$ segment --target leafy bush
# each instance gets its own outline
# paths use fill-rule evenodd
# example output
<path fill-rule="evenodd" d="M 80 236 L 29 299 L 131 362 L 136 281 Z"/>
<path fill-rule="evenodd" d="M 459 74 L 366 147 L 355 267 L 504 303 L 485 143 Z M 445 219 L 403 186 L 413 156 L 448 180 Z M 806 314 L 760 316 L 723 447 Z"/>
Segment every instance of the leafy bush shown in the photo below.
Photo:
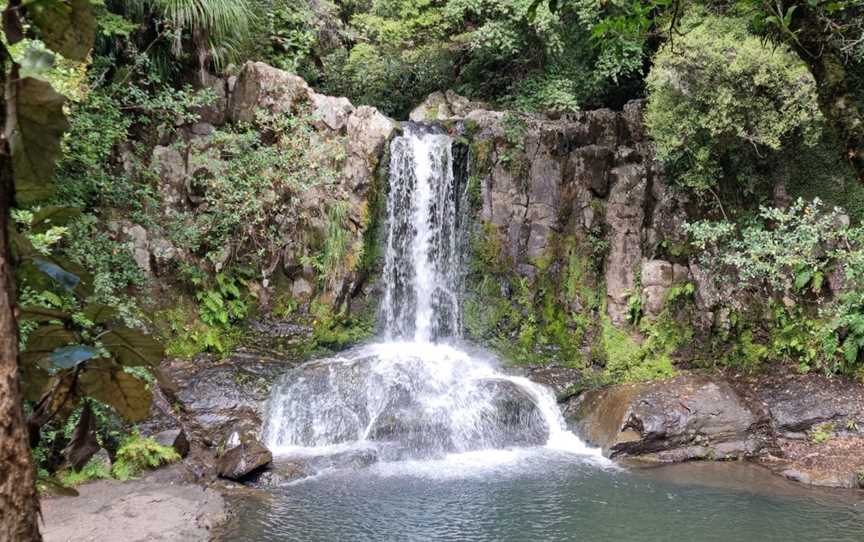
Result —
<path fill-rule="evenodd" d="M 645 118 L 647 126 L 656 143 L 658 158 L 667 164 L 668 170 L 680 185 L 699 192 L 713 192 L 723 181 L 732 182 L 730 192 L 753 191 L 758 183 L 770 180 L 777 152 L 786 146 L 805 153 L 817 143 L 821 129 L 815 84 L 803 63 L 784 45 L 773 46 L 749 33 L 744 19 L 714 16 L 692 10 L 682 21 L 682 34 L 658 52 L 646 81 L 649 97 Z"/>
<path fill-rule="evenodd" d="M 180 460 L 179 454 L 171 447 L 162 446 L 150 437 L 142 437 L 139 433 L 134 433 L 125 439 L 118 450 L 112 469 L 112 474 L 116 479 L 125 480 L 135 477 L 145 470 L 154 468 Z"/>
<path fill-rule="evenodd" d="M 193 147 L 189 160 L 198 169 L 192 180 L 192 190 L 202 198 L 201 205 L 193 211 L 176 213 L 166 227 L 169 238 L 179 246 L 183 246 L 210 260 L 216 269 L 245 264 L 259 268 L 271 268 L 282 253 L 284 238 L 281 233 L 286 218 L 296 215 L 296 194 L 309 187 L 328 183 L 336 177 L 335 168 L 345 157 L 338 141 L 312 146 L 310 142 L 314 131 L 309 118 L 290 116 L 276 117 L 261 113 L 254 124 L 243 126 L 229 126 L 214 133 L 205 146 Z"/>
<path fill-rule="evenodd" d="M 56 476 L 64 486 L 70 487 L 74 487 L 90 481 L 102 479 L 108 479 L 112 478 L 112 474 L 111 467 L 99 458 L 92 458 L 80 471 L 70 470 L 61 471 Z"/>
<path fill-rule="evenodd" d="M 722 222 L 701 222 L 685 226 L 694 245 L 702 251 L 701 262 L 720 281 L 734 272 L 739 279 L 738 291 L 751 292 L 762 298 L 777 298 L 772 331 L 774 355 L 783 359 L 796 359 L 804 371 L 814 366 L 830 373 L 854 373 L 860 370 L 864 351 L 864 228 L 851 226 L 848 218 L 839 208 L 827 210 L 818 198 L 812 202 L 798 201 L 788 209 L 761 207 L 759 215 L 741 224 Z M 780 308 L 783 301 L 799 304 L 803 309 Z M 834 275 L 833 289 L 828 288 L 828 275 Z"/>

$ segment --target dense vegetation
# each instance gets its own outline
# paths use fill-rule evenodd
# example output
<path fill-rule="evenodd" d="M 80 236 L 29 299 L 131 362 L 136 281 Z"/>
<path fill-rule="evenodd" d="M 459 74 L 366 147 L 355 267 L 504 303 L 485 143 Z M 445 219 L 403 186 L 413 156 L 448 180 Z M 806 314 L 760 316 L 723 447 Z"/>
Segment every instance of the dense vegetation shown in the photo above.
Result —
<path fill-rule="evenodd" d="M 646 124 L 673 188 L 694 202 L 698 219 L 687 225 L 687 252 L 717 274 L 732 273 L 741 279 L 737 289 L 766 305 L 733 313 L 709 364 L 753 368 L 784 362 L 801 369 L 862 376 L 864 357 L 864 212 L 862 112 L 864 92 L 864 16 L 860 2 L 845 0 L 611 0 L 354 0 L 341 2 L 281 0 L 108 0 L 55 2 L 21 11 L 21 2 L 3 2 L 2 8 L 23 13 L 17 25 L 5 25 L 6 70 L 18 70 L 42 115 L 20 117 L 54 138 L 33 140 L 44 160 L 27 170 L 11 149 L 17 193 L 11 220 L 20 321 L 22 377 L 32 424 L 43 429 L 36 455 L 44 474 L 68 471 L 61 453 L 83 418 L 109 453 L 135 464 L 120 475 L 172 457 L 160 449 L 143 459 L 125 421 L 144 417 L 164 346 L 172 356 L 222 355 L 245 338 L 247 321 L 260 314 L 300 319 L 314 329 L 307 342 L 289 345 L 294 353 L 344 345 L 371 333 L 370 317 L 343 314 L 321 301 L 300 312 L 300 301 L 278 288 L 278 267 L 287 247 L 279 243 L 280 228 L 297 212 L 296 192 L 326 183 L 344 156 L 314 148 L 313 120 L 303 113 L 219 127 L 183 160 L 199 167 L 192 181 L 197 207 L 164 213 L 169 194 L 159 182 L 166 163 L 153 160 L 155 147 L 170 159 L 171 143 L 190 136 L 180 129 L 203 119 L 219 96 L 212 83 L 215 75 L 236 74 L 243 61 L 259 60 L 300 75 L 321 93 L 343 96 L 401 119 L 430 92 L 448 89 L 501 109 L 561 113 L 601 107 L 619 108 L 629 99 L 647 99 Z M 487 338 L 512 358 L 533 361 L 546 358 L 587 368 L 591 363 L 576 352 L 588 324 L 555 303 L 554 283 L 597 311 L 603 297 L 582 287 L 578 277 L 604 264 L 600 241 L 585 251 L 562 242 L 570 263 L 562 278 L 550 275 L 536 284 L 519 283 L 504 301 L 488 282 L 490 304 L 465 310 L 506 329 L 506 334 Z M 660 322 L 641 322 L 638 300 L 634 300 L 631 330 L 619 330 L 604 322 L 595 340 L 605 382 L 671 375 L 675 350 L 693 335 L 675 324 L 694 288 L 682 284 Z M 374 257 L 374 237 L 362 246 L 348 246 L 343 233 L 350 221 L 338 201 L 324 211 L 316 253 L 303 255 L 302 265 L 316 275 L 314 287 L 326 284 L 334 267 L 367 268 Z M 159 284 L 142 267 L 128 238 L 135 225 L 192 255 L 186 262 L 165 255 Z M 93 39 L 74 47 L 45 20 L 70 20 Z M 481 244 L 474 248 L 482 259 L 500 248 Z M 375 208 L 362 221 L 374 232 Z M 112 474 L 90 465 L 93 477 Z M 638 331 L 645 340 L 637 345 L 629 336 Z M 275 296 L 260 285 L 277 283 Z"/>

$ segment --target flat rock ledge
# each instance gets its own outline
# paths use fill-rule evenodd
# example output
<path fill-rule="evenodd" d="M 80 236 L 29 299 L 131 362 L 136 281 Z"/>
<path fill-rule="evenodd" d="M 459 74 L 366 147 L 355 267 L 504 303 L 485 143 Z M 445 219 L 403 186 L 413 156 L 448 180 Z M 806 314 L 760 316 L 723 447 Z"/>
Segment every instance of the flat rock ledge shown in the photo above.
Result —
<path fill-rule="evenodd" d="M 194 542 L 211 540 L 211 531 L 227 519 L 225 502 L 220 492 L 195 484 L 180 481 L 182 464 L 152 472 L 139 479 L 122 482 L 114 480 L 97 481 L 80 486 L 78 497 L 44 497 L 41 504 L 44 523 L 41 528 L 45 542 L 83 542 L 98 541 L 129 542 L 159 541 L 168 542 Z"/>
<path fill-rule="evenodd" d="M 589 443 L 600 448 L 607 457 L 627 457 L 644 461 L 671 463 L 692 460 L 755 460 L 786 478 L 810 485 L 840 488 L 864 488 L 864 385 L 840 378 L 784 373 L 751 377 L 731 374 L 689 372 L 668 380 L 617 385 L 588 391 L 568 399 L 562 406 L 569 424 Z"/>

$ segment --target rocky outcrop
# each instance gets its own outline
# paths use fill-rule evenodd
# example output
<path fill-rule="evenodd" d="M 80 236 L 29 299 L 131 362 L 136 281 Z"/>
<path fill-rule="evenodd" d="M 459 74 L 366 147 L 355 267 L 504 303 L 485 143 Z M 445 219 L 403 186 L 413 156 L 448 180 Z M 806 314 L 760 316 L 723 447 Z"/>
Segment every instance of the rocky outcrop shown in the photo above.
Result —
<path fill-rule="evenodd" d="M 410 112 L 409 119 L 414 122 L 422 122 L 445 121 L 463 118 L 473 111 L 480 109 L 488 109 L 487 105 L 481 102 L 472 101 L 448 89 L 443 92 L 439 91 L 431 94 L 419 105 Z"/>
<path fill-rule="evenodd" d="M 641 102 L 631 102 L 624 111 L 596 110 L 552 118 L 475 110 L 466 115 L 463 125 L 472 143 L 473 173 L 481 178 L 482 207 L 479 218 L 497 237 L 512 269 L 530 280 L 541 269 L 568 267 L 568 252 L 562 245 L 567 242 L 586 258 L 604 257 L 592 268 L 603 270 L 601 274 L 581 277 L 590 288 L 605 282 L 607 312 L 612 323 L 620 326 L 627 322 L 628 302 L 632 296 L 644 295 L 653 313 L 659 312 L 664 291 L 671 283 L 673 262 L 659 259 L 658 246 L 666 239 L 663 224 L 683 222 L 685 215 L 664 184 L 662 171 L 654 161 L 652 147 L 645 137 L 641 122 Z M 645 293 L 636 291 L 643 261 L 647 262 L 649 273 L 659 266 L 671 272 L 653 278 Z"/>
<path fill-rule="evenodd" d="M 806 484 L 847 488 L 864 487 L 864 390 L 859 384 L 838 378 L 831 379 L 817 375 L 780 374 L 749 376 L 689 373 L 669 380 L 611 386 L 586 392 L 568 401 L 564 407 L 565 416 L 579 434 L 609 457 L 627 456 L 650 461 L 677 462 L 695 459 L 724 459 L 755 458 L 780 475 Z"/>
<path fill-rule="evenodd" d="M 721 378 L 690 374 L 663 381 L 620 385 L 587 392 L 568 405 L 568 413 L 577 430 L 589 443 L 602 448 L 604 455 L 611 457 L 626 455 L 671 462 L 693 459 L 729 459 L 755 456 L 772 441 L 763 427 L 768 423 L 752 411 L 727 381 Z"/>
<path fill-rule="evenodd" d="M 262 280 L 254 286 L 264 306 L 273 295 L 274 276 L 279 276 L 279 288 L 296 293 L 301 306 L 317 299 L 340 309 L 354 296 L 363 296 L 366 277 L 351 265 L 336 266 L 330 270 L 326 281 L 320 281 L 315 268 L 309 264 L 322 250 L 332 215 L 338 214 L 346 234 L 345 245 L 353 252 L 363 246 L 365 233 L 375 219 L 371 212 L 377 192 L 376 174 L 387 143 L 398 124 L 370 106 L 355 107 L 347 98 L 318 94 L 300 77 L 259 62 L 248 62 L 236 77 L 222 78 L 209 77 L 205 82 L 216 94 L 215 102 L 199 110 L 199 122 L 178 127 L 175 137 L 158 142 L 139 172 L 135 160 L 128 160 L 128 173 L 158 177 L 156 190 L 161 201 L 158 212 L 171 219 L 207 212 L 206 180 L 218 177 L 229 165 L 230 153 L 226 154 L 215 132 L 218 128 L 231 129 L 230 125 L 256 125 L 264 113 L 277 122 L 288 116 L 310 124 L 311 130 L 300 135 L 309 141 L 302 144 L 312 168 L 328 172 L 325 182 L 309 186 L 295 186 L 289 183 L 275 183 L 274 191 L 265 195 L 271 203 L 284 202 L 285 211 L 273 217 L 267 227 L 278 235 L 264 260 L 260 262 Z M 224 247 L 223 253 L 212 249 L 209 258 L 202 258 L 185 246 L 172 246 L 157 223 L 147 226 L 124 222 L 116 235 L 129 243 L 137 264 L 148 276 L 169 279 L 174 270 L 170 263 L 181 262 L 218 272 L 226 263 L 244 257 L 229 251 L 244 250 L 240 241 L 237 248 Z M 262 140 L 266 143 L 274 136 L 262 128 Z"/>
<path fill-rule="evenodd" d="M 239 481 L 269 465 L 273 459 L 272 454 L 260 441 L 251 437 L 240 437 L 238 433 L 233 433 L 227 444 L 228 448 L 219 455 L 216 466 L 217 474 L 223 478 Z"/>

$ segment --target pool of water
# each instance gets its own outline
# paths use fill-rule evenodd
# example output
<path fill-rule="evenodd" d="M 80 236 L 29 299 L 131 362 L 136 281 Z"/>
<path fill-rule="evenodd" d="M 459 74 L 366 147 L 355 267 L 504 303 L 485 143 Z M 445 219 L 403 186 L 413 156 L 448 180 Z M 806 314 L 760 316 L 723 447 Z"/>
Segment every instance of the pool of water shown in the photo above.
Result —
<path fill-rule="evenodd" d="M 683 542 L 724 541 L 787 542 L 796 541 L 864 542 L 864 501 L 858 493 L 814 490 L 791 484 L 759 467 L 739 464 L 700 464 L 646 469 L 617 465 L 606 460 L 543 448 L 528 449 L 481 451 L 454 455 L 441 460 L 380 463 L 361 469 L 334 469 L 234 503 L 235 518 L 222 535 L 222 541 L 550 541 Z"/>

